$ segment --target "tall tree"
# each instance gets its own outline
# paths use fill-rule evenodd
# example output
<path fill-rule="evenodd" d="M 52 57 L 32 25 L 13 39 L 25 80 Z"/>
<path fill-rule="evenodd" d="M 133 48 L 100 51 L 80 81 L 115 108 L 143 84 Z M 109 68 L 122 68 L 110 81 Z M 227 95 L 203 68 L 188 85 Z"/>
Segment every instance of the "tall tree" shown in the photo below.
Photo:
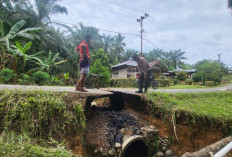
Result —
<path fill-rule="evenodd" d="M 31 0 L 23 0 L 16 2 L 15 9 L 16 13 L 20 15 L 24 15 L 26 17 L 24 18 L 29 18 L 34 21 L 35 24 L 40 26 L 47 23 L 50 23 L 50 16 L 56 14 L 62 13 L 66 13 L 67 15 L 67 8 L 58 4 L 58 1 L 61 1 L 59 0 L 33 0 L 33 3 L 31 3 Z"/>
<path fill-rule="evenodd" d="M 164 51 L 161 49 L 154 49 L 148 53 L 145 54 L 145 58 L 146 58 L 148 62 L 152 62 L 156 60 L 161 60 L 161 56 L 163 55 Z"/>
<path fill-rule="evenodd" d="M 179 66 L 183 64 L 182 60 L 186 59 L 183 55 L 186 53 L 184 52 L 179 49 L 180 50 L 176 50 L 172 51 L 171 49 L 170 54 L 171 54 L 170 59 L 172 60 L 175 70 L 177 67 L 178 66 Z"/>
<path fill-rule="evenodd" d="M 231 10 L 232 8 L 232 0 L 228 0 L 228 6 Z"/>
<path fill-rule="evenodd" d="M 137 54 L 139 52 L 133 49 L 128 49 L 122 53 L 121 60 L 120 59 L 121 62 L 126 61 L 133 57 L 133 55 Z"/>
<path fill-rule="evenodd" d="M 121 53 L 124 51 L 125 44 L 126 45 L 124 41 L 125 37 L 124 37 L 120 34 L 116 35 L 118 36 L 114 36 L 114 42 L 112 46 L 112 49 L 110 51 L 110 62 L 114 64 L 119 62 L 120 60 Z"/>
<path fill-rule="evenodd" d="M 104 35 L 102 36 L 103 44 L 104 48 L 103 46 L 104 50 L 104 52 L 108 54 L 109 56 L 109 51 L 112 46 L 113 42 L 114 42 L 114 38 L 109 35 L 102 34 Z"/>
<path fill-rule="evenodd" d="M 172 66 L 171 53 L 169 52 L 164 52 L 161 57 L 161 62 L 170 70 L 174 70 L 174 68 L 172 68 Z"/>

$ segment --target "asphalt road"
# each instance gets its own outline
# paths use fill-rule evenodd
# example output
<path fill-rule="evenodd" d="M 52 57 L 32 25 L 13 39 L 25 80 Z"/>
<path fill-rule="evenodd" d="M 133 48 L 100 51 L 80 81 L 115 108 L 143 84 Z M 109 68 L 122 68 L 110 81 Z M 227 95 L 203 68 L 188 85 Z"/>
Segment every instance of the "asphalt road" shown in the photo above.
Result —
<path fill-rule="evenodd" d="M 3 89 L 12 90 L 23 90 L 25 91 L 36 90 L 62 92 L 81 93 L 83 92 L 81 92 L 75 91 L 75 87 L 69 87 L 51 86 L 36 86 L 18 85 L 10 85 L 0 84 L 0 90 L 5 90 Z M 192 89 L 160 89 L 154 90 L 150 88 L 149 91 L 150 92 L 154 91 L 155 92 L 174 93 L 191 93 L 210 92 L 215 92 L 232 91 L 232 84 L 222 87 L 210 88 Z M 134 92 L 138 89 L 132 88 L 103 88 L 101 89 L 88 89 L 88 93 L 84 93 L 82 94 L 91 95 L 102 95 L 113 94 L 109 91 L 119 91 L 129 93 L 136 93 Z"/>
<path fill-rule="evenodd" d="M 153 92 L 172 93 L 193 93 L 210 92 L 219 92 L 228 91 L 232 91 L 232 84 L 229 85 L 221 87 L 209 88 L 190 89 L 158 89 L 154 90 L 150 88 L 149 89 L 148 91 L 150 92 L 154 91 Z M 108 88 L 104 90 L 113 91 L 120 91 L 124 92 L 133 93 L 139 89 L 129 88 Z"/>

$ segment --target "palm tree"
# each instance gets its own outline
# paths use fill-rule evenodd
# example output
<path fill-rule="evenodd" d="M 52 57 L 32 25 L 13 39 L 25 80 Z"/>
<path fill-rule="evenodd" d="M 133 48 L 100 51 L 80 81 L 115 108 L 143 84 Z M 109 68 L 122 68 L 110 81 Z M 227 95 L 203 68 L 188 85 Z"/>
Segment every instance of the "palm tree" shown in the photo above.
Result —
<path fill-rule="evenodd" d="M 15 12 L 13 16 L 12 14 L 12 18 L 23 18 L 29 20 L 30 20 L 30 22 L 37 26 L 44 26 L 44 24 L 50 23 L 50 16 L 56 14 L 62 13 L 66 13 L 67 15 L 67 8 L 63 6 L 60 6 L 57 2 L 60 0 L 33 0 L 33 4 L 28 0 L 22 0 L 17 2 L 15 2 L 15 4 L 14 8 Z"/>
<path fill-rule="evenodd" d="M 146 58 L 148 62 L 152 62 L 156 60 L 160 60 L 162 55 L 164 52 L 163 50 L 159 49 L 153 49 L 153 50 L 146 54 L 145 53 L 145 58 Z"/>
<path fill-rule="evenodd" d="M 109 51 L 111 48 L 114 41 L 114 38 L 109 35 L 107 35 L 103 34 L 102 39 L 103 39 L 103 43 L 104 47 L 103 45 L 104 51 L 104 52 L 108 54 L 109 56 Z"/>
<path fill-rule="evenodd" d="M 121 54 L 124 50 L 125 45 L 126 45 L 124 41 L 122 41 L 126 38 L 124 37 L 120 34 L 116 35 L 118 36 L 114 36 L 114 42 L 110 51 L 110 55 L 109 56 L 110 62 L 114 64 L 118 62 L 119 60 L 120 62 L 120 58 Z"/>
<path fill-rule="evenodd" d="M 228 0 L 228 6 L 231 10 L 232 8 L 232 0 Z"/>
<path fill-rule="evenodd" d="M 161 62 L 165 65 L 166 65 L 169 70 L 173 70 L 171 68 L 172 63 L 171 58 L 171 53 L 169 52 L 163 52 L 163 53 L 161 57 Z"/>
<path fill-rule="evenodd" d="M 183 64 L 182 60 L 186 59 L 183 55 L 187 52 L 184 52 L 179 49 L 180 50 L 176 50 L 172 51 L 171 49 L 170 54 L 171 54 L 170 58 L 172 61 L 174 65 L 174 67 L 175 69 L 182 64 Z"/>
<path fill-rule="evenodd" d="M 126 61 L 133 57 L 133 55 L 137 54 L 138 52 L 138 51 L 131 49 L 127 49 L 126 51 L 122 53 L 121 60 L 120 59 L 121 62 Z"/>

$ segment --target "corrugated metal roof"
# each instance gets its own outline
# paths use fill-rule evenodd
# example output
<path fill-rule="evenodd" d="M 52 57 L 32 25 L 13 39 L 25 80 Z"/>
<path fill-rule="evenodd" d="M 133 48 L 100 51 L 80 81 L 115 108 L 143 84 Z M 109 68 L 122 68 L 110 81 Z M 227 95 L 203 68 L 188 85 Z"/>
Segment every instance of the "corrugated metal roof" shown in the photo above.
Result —
<path fill-rule="evenodd" d="M 189 72 L 194 73 L 196 72 L 196 69 L 184 69 L 186 70 L 179 68 L 176 69 L 172 71 L 168 71 L 171 72 L 178 72 L 183 71 L 187 73 L 191 73 Z"/>
<path fill-rule="evenodd" d="M 133 60 L 130 60 L 123 62 L 119 64 L 112 66 L 112 68 L 120 67 L 121 66 L 125 65 L 129 66 L 133 66 L 136 67 L 137 65 L 137 63 Z"/>

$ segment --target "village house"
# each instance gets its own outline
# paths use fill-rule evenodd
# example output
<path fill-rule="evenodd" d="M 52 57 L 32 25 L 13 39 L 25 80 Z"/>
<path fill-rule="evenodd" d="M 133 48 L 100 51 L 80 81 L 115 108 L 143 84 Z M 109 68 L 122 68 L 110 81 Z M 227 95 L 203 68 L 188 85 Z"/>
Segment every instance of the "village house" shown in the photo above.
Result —
<path fill-rule="evenodd" d="M 112 79 L 118 79 L 131 78 L 136 77 L 136 73 L 140 72 L 139 71 L 137 64 L 134 60 L 129 60 L 124 62 L 123 62 L 119 64 L 112 66 Z M 168 71 L 168 70 L 165 65 L 163 65 L 160 61 L 156 61 L 154 62 L 150 62 L 149 64 L 152 70 L 152 74 L 156 77 L 155 78 L 159 79 L 162 73 L 167 73 Z"/>
<path fill-rule="evenodd" d="M 170 79 L 175 79 L 177 73 L 180 72 L 185 72 L 188 76 L 189 79 L 192 79 L 193 74 L 196 73 L 196 69 L 184 69 L 178 68 L 172 71 L 168 71 L 168 73 L 162 73 L 162 75 L 164 75 Z"/>

